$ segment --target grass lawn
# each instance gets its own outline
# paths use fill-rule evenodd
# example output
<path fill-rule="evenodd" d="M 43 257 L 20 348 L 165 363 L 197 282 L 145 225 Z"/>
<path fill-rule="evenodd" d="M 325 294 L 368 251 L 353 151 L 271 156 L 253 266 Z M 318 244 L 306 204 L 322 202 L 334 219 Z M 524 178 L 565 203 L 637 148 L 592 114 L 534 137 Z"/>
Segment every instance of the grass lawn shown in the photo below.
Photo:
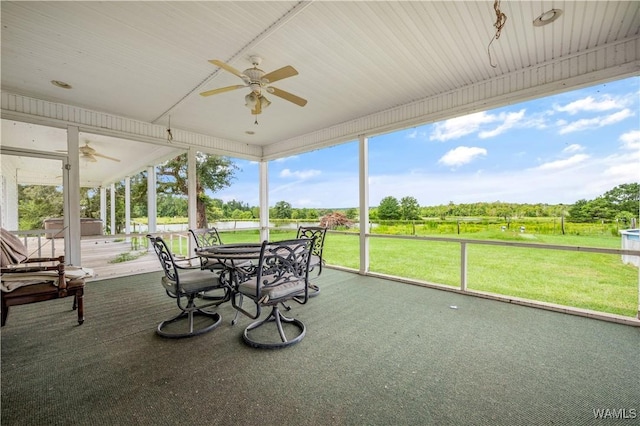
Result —
<path fill-rule="evenodd" d="M 469 244 L 467 254 L 467 288 L 481 291 L 635 317 L 637 313 L 638 299 L 638 267 L 622 264 L 620 256 L 580 252 L 480 245 Z M 454 242 L 424 241 L 372 238 L 370 242 L 370 271 L 458 287 L 460 283 L 460 244 Z M 454 238 L 515 241 L 533 243 L 587 247 L 620 248 L 620 238 L 612 236 L 546 235 L 521 234 L 512 232 L 488 231 L 449 237 Z M 328 264 L 359 269 L 359 243 L 357 235 L 328 234 L 325 241 L 324 256 Z M 256 242 L 260 239 L 257 231 L 222 233 L 223 242 Z M 276 231 L 271 231 L 271 240 L 295 238 L 295 231 Z M 445 237 L 440 234 L 434 236 Z"/>

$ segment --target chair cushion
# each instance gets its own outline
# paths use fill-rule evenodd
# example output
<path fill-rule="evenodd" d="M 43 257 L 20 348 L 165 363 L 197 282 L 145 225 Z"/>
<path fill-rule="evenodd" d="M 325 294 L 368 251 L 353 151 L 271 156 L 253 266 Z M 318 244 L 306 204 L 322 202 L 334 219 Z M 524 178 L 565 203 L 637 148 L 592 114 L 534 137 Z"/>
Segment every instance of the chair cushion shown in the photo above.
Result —
<path fill-rule="evenodd" d="M 221 286 L 219 275 L 209 270 L 192 269 L 190 270 L 179 270 L 179 280 L 182 294 L 190 294 L 217 288 Z M 166 289 L 174 294 L 176 293 L 176 283 L 165 276 L 162 279 L 162 284 Z"/>
<path fill-rule="evenodd" d="M 268 296 L 268 300 L 277 300 L 304 293 L 305 287 L 305 282 L 302 278 L 297 280 L 289 281 L 285 281 L 280 284 L 269 287 L 263 287 L 261 293 L 262 296 Z M 257 279 L 252 279 L 239 285 L 238 290 L 245 295 L 255 298 L 256 292 Z"/>
<path fill-rule="evenodd" d="M 22 273 L 18 271 L 14 273 L 10 272 L 4 273 L 0 278 L 0 290 L 3 292 L 11 292 L 24 286 L 39 284 L 45 282 L 49 285 L 57 286 L 58 271 L 53 270 L 45 271 L 37 271 Z M 67 265 L 65 268 L 65 279 L 67 282 L 67 288 L 73 281 L 81 281 L 84 285 L 84 279 L 94 277 L 94 271 L 90 268 L 71 266 Z"/>
<path fill-rule="evenodd" d="M 319 256 L 311 254 L 309 260 L 309 267 L 310 269 L 319 264 L 320 264 L 321 260 Z"/>

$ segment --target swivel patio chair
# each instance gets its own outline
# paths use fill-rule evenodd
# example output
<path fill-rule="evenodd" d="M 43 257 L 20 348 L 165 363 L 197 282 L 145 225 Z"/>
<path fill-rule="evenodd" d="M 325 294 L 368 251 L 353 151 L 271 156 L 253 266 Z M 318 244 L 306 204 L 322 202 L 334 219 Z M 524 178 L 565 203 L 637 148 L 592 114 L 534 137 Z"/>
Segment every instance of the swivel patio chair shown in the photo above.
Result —
<path fill-rule="evenodd" d="M 279 303 L 292 300 L 304 305 L 308 299 L 308 284 L 309 262 L 312 240 L 306 239 L 296 239 L 279 242 L 262 242 L 258 263 L 244 263 L 230 271 L 234 285 L 234 294 L 232 298 L 232 304 L 235 309 L 253 319 L 257 319 L 261 316 L 262 308 L 270 307 L 271 311 L 266 318 L 251 323 L 243 332 L 243 341 L 254 348 L 280 348 L 292 345 L 302 340 L 306 332 L 306 326 L 298 319 L 285 317 L 278 308 Z M 256 307 L 253 313 L 242 308 L 243 297 L 251 299 Z M 275 322 L 279 336 L 275 339 L 265 326 Z M 285 335 L 293 329 L 296 337 L 290 338 Z"/>
<path fill-rule="evenodd" d="M 175 259 L 168 246 L 162 238 L 147 235 L 157 255 L 165 275 L 161 278 L 161 283 L 169 296 L 176 299 L 177 305 L 181 312 L 175 317 L 160 323 L 157 328 L 157 332 L 160 336 L 172 338 L 190 337 L 202 334 L 215 329 L 221 322 L 221 314 L 207 309 L 214 308 L 230 299 L 230 289 L 221 283 L 219 274 L 207 269 L 202 269 L 198 266 L 190 266 L 190 258 L 179 261 Z M 210 293 L 216 289 L 219 296 L 214 296 Z M 204 300 L 204 292 L 208 293 L 205 301 L 200 303 L 200 299 Z"/>
<path fill-rule="evenodd" d="M 300 226 L 297 231 L 297 238 L 306 238 L 313 239 L 314 242 L 309 263 L 309 271 L 312 272 L 317 268 L 317 278 L 322 272 L 322 267 L 325 262 L 323 258 L 323 249 L 327 228 L 323 227 L 306 227 Z M 309 297 L 313 297 L 319 295 L 320 289 L 316 284 L 310 283 L 309 288 Z"/>
<path fill-rule="evenodd" d="M 85 278 L 92 276 L 92 272 L 87 269 L 65 265 L 64 256 L 54 257 L 29 258 L 27 250 L 18 237 L 3 228 L 0 228 L 1 280 L 1 326 L 5 326 L 9 311 L 9 307 L 69 297 L 73 297 L 72 310 L 77 311 L 78 324 L 84 324 L 84 296 Z"/>
<path fill-rule="evenodd" d="M 200 249 L 212 246 L 221 245 L 222 241 L 220 236 L 215 226 L 210 228 L 189 229 L 189 232 L 193 237 L 197 248 Z M 223 266 L 219 263 L 210 261 L 208 258 L 200 256 L 200 260 L 202 269 L 220 270 Z"/>

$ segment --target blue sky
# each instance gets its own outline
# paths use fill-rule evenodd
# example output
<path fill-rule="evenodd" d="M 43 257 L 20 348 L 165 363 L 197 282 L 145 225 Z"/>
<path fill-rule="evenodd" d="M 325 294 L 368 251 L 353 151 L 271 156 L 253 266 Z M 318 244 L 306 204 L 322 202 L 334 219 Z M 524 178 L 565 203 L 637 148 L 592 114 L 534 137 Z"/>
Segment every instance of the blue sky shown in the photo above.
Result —
<path fill-rule="evenodd" d="M 634 77 L 552 96 L 369 138 L 370 207 L 376 207 L 382 198 L 412 196 L 423 206 L 453 203 L 493 202 L 571 204 L 580 199 L 592 199 L 620 184 L 640 181 L 640 77 Z M 358 142 L 353 142 L 283 159 L 269 163 L 269 205 L 285 200 L 296 208 L 341 208 L 358 206 Z M 234 199 L 253 206 L 258 206 L 258 163 L 235 159 L 240 169 L 232 186 L 211 196 L 227 201 Z"/>

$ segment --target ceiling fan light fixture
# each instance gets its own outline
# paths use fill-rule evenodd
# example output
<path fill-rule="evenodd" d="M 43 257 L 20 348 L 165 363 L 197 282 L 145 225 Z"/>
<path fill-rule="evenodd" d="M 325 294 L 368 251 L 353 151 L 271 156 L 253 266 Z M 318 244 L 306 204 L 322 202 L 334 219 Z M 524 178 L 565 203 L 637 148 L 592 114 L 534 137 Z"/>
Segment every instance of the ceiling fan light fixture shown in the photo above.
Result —
<path fill-rule="evenodd" d="M 245 96 L 245 106 L 250 109 L 254 109 L 258 101 L 258 99 L 255 93 L 253 92 L 252 92 Z"/>
<path fill-rule="evenodd" d="M 265 109 L 271 105 L 271 102 L 265 97 L 263 95 L 260 99 L 261 109 Z"/>
<path fill-rule="evenodd" d="M 563 12 L 561 9 L 551 9 L 551 10 L 544 12 L 533 21 L 533 25 L 537 27 L 543 26 L 549 24 L 553 22 L 559 18 Z"/>

